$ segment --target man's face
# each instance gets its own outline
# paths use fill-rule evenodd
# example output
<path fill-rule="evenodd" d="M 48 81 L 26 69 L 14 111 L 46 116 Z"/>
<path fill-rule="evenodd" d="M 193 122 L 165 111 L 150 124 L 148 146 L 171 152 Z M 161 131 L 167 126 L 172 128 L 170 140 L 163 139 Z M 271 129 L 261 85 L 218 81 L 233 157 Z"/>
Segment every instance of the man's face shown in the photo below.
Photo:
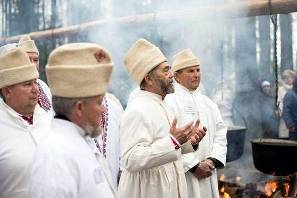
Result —
<path fill-rule="evenodd" d="M 38 53 L 34 52 L 27 52 L 28 55 L 31 63 L 34 64 L 35 64 L 35 65 L 38 71 L 39 69 L 39 57 Z"/>
<path fill-rule="evenodd" d="M 164 62 L 162 63 L 156 67 L 151 76 L 153 81 L 154 81 L 154 85 L 156 89 L 159 93 L 161 95 L 164 97 L 168 94 L 174 92 L 173 81 L 173 74 L 171 70 L 171 68 L 167 62 Z"/>
<path fill-rule="evenodd" d="M 37 105 L 39 92 L 38 85 L 36 79 L 28 81 L 27 81 L 3 88 L 3 96 L 4 94 L 6 104 L 16 111 L 17 112 L 23 115 L 32 115 L 36 105 Z"/>
<path fill-rule="evenodd" d="M 178 83 L 182 85 L 188 89 L 194 91 L 192 90 L 196 90 L 199 87 L 201 75 L 200 70 L 200 66 L 194 66 L 190 67 L 183 69 L 180 70 L 175 73 L 175 79 Z"/>
<path fill-rule="evenodd" d="M 83 124 L 82 124 L 84 129 L 87 133 L 89 135 L 92 137 L 96 137 L 101 133 L 101 129 L 100 124 L 102 118 L 102 114 L 106 111 L 104 106 L 102 103 L 104 96 L 102 95 L 98 96 L 97 96 L 89 98 L 85 100 L 84 101 L 82 105 L 83 105 L 82 112 L 82 116 Z"/>

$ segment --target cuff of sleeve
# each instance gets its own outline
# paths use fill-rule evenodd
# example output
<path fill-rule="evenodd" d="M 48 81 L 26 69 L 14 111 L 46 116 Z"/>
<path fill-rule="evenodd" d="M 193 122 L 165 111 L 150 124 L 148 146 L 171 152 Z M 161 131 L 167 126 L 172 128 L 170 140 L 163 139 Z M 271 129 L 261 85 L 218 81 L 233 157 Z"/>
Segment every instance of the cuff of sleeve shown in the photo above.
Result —
<path fill-rule="evenodd" d="M 207 159 L 209 159 L 214 163 L 215 167 L 216 168 L 220 168 L 224 167 L 224 164 L 218 160 L 212 157 L 208 157 Z"/>
<path fill-rule="evenodd" d="M 171 135 L 170 136 L 170 137 L 175 149 L 178 150 L 181 146 L 177 139 Z"/>

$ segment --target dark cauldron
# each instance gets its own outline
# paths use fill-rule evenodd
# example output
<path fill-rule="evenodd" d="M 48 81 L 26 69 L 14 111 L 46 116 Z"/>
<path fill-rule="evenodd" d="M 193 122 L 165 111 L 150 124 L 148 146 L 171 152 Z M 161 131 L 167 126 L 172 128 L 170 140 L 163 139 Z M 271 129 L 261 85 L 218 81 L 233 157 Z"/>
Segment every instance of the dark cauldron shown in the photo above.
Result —
<path fill-rule="evenodd" d="M 243 153 L 245 140 L 246 127 L 240 126 L 229 126 L 227 132 L 227 143 L 228 141 L 227 148 L 227 159 L 226 157 L 227 162 L 230 162 L 239 159 Z"/>
<path fill-rule="evenodd" d="M 253 157 L 255 167 L 260 171 L 266 174 L 281 176 L 288 175 L 297 172 L 297 156 L 296 158 L 297 150 L 297 141 L 284 140 L 278 139 L 257 139 L 251 141 L 252 145 Z"/>

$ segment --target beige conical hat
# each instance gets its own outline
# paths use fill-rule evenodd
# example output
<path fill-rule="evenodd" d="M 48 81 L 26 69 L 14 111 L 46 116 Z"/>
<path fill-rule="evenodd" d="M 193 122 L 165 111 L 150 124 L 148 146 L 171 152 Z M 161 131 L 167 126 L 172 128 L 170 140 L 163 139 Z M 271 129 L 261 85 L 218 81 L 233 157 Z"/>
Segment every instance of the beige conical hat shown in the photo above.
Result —
<path fill-rule="evenodd" d="M 18 46 L 26 52 L 34 52 L 38 54 L 39 54 L 39 52 L 35 44 L 34 40 L 31 40 L 31 37 L 28 35 L 22 35 L 19 41 Z"/>
<path fill-rule="evenodd" d="M 148 41 L 142 38 L 141 38 L 134 43 L 128 51 L 124 59 L 124 63 L 127 69 L 129 74 L 132 78 L 139 85 L 144 78 L 146 74 L 161 63 L 166 61 L 167 60 L 165 56 L 163 54 L 160 49 Z"/>
<path fill-rule="evenodd" d="M 172 66 L 172 70 L 175 72 L 182 69 L 189 67 L 196 66 L 200 66 L 200 63 L 198 59 L 193 53 L 190 49 L 186 49 L 181 51 L 174 56 L 174 58 Z"/>
<path fill-rule="evenodd" d="M 31 64 L 30 60 L 27 54 L 22 49 L 18 48 L 9 51 L 5 54 L 2 56 L 0 56 L 0 88 L 1 88 L 30 80 L 35 79 L 39 77 L 39 74 L 34 64 Z"/>
<path fill-rule="evenodd" d="M 46 67 L 46 74 L 49 86 L 53 95 L 61 97 L 72 98 L 90 97 L 104 94 L 107 90 L 112 71 L 113 65 L 110 54 L 105 48 L 97 44 L 91 43 L 74 43 L 70 44 L 66 44 L 59 47 L 52 51 L 49 57 Z"/>

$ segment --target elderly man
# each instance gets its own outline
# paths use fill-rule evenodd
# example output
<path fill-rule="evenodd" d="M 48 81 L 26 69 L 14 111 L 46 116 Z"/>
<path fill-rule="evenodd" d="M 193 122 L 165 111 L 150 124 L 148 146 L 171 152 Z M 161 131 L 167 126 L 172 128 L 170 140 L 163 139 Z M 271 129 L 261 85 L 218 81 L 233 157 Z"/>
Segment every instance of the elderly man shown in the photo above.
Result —
<path fill-rule="evenodd" d="M 94 138 L 97 147 L 107 160 L 109 168 L 110 169 L 114 186 L 117 187 L 120 175 L 120 123 L 122 116 L 123 112 L 123 108 L 119 100 L 112 94 L 108 93 L 107 92 L 103 100 L 103 104 L 106 111 L 102 113 L 101 125 L 102 127 L 102 133 L 96 138 Z"/>
<path fill-rule="evenodd" d="M 187 191 L 184 171 L 180 159 L 180 144 L 190 145 L 189 151 L 193 151 L 192 147 L 189 141 L 195 145 L 206 134 L 203 130 L 198 128 L 199 122 L 194 123 L 190 122 L 182 128 L 176 128 L 176 121 L 173 115 L 169 110 L 163 100 L 166 95 L 174 91 L 172 81 L 172 73 L 165 57 L 159 48 L 144 39 L 139 39 L 128 51 L 125 57 L 125 64 L 131 77 L 140 85 L 140 90 L 136 93 L 135 97 L 126 110 L 123 116 L 121 126 L 121 148 L 123 164 L 123 170 L 119 186 L 119 193 L 122 198 L 187 198 Z"/>
<path fill-rule="evenodd" d="M 31 180 L 30 197 L 34 198 L 49 197 L 54 197 L 67 198 L 71 197 L 82 198 L 94 198 L 99 196 L 103 196 L 107 198 L 112 198 L 116 197 L 116 192 L 113 187 L 111 177 L 105 159 L 98 150 L 92 138 L 96 137 L 101 132 L 100 127 L 101 114 L 105 111 L 102 101 L 108 85 L 112 70 L 112 65 L 111 58 L 108 51 L 100 45 L 88 43 L 75 43 L 63 45 L 54 50 L 50 55 L 46 69 L 46 73 L 50 88 L 53 95 L 53 104 L 56 115 L 52 123 L 49 136 L 38 148 L 32 170 Z"/>
<path fill-rule="evenodd" d="M 227 129 L 222 120 L 220 113 L 216 104 L 211 101 L 208 97 L 202 94 L 198 89 L 200 81 L 200 64 L 197 58 L 193 54 L 191 50 L 187 49 L 177 54 L 174 58 L 173 65 L 173 70 L 175 73 L 175 79 L 177 83 L 175 85 L 175 93 L 168 95 L 165 100 L 169 106 L 173 109 L 178 116 L 178 125 L 182 125 L 188 122 L 199 118 L 202 124 L 207 127 L 208 132 L 201 142 L 199 144 L 199 149 L 193 153 L 190 153 L 182 156 L 184 166 L 186 173 L 186 177 L 189 195 L 189 198 L 204 198 L 208 197 L 217 198 L 219 197 L 217 176 L 216 172 L 216 168 L 222 168 L 225 164 L 226 158 L 227 144 L 226 135 Z"/>
<path fill-rule="evenodd" d="M 47 112 L 50 119 L 53 118 L 54 114 L 55 114 L 52 107 L 52 95 L 46 83 L 41 80 L 42 79 L 37 79 L 37 82 L 39 91 L 38 100 L 38 104 Z M 18 45 L 18 47 L 24 50 L 27 54 L 32 64 L 36 64 L 35 65 L 38 71 L 39 69 L 39 52 L 33 39 L 32 41 L 29 35 L 23 35 L 20 39 Z"/>
<path fill-rule="evenodd" d="M 28 197 L 29 176 L 30 168 L 36 148 L 37 144 L 46 137 L 50 124 L 50 122 L 46 114 L 37 104 L 38 94 L 39 93 L 36 80 L 39 75 L 35 65 L 31 64 L 30 61 L 25 52 L 20 49 L 12 49 L 0 57 L 0 84 L 1 94 L 3 98 L 0 102 L 0 177 L 0 198 L 24 198 Z"/>

